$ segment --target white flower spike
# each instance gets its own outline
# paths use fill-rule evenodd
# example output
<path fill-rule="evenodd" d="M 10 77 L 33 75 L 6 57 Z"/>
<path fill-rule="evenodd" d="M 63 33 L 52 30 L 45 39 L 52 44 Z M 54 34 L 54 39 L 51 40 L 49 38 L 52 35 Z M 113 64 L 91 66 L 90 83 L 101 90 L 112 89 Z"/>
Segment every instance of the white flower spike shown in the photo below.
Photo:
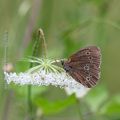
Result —
<path fill-rule="evenodd" d="M 9 85 L 12 82 L 16 83 L 14 84 L 25 85 L 29 85 L 27 84 L 36 85 L 40 85 L 38 86 L 44 85 L 46 86 L 51 85 L 58 86 L 62 88 L 62 87 L 64 88 L 65 87 L 74 88 L 78 89 L 82 87 L 84 85 L 82 85 L 74 80 L 71 76 L 67 75 L 68 74 L 64 72 L 58 73 L 52 72 L 46 73 L 46 71 L 44 70 L 38 70 L 38 71 L 31 74 L 32 73 L 18 73 L 20 74 L 14 73 L 10 73 L 4 72 L 5 78 L 5 79 Z"/>
<path fill-rule="evenodd" d="M 50 60 L 46 59 L 41 59 L 37 58 L 33 57 L 35 58 L 29 59 L 29 62 L 35 62 L 40 64 L 30 69 L 26 72 L 22 73 L 22 72 L 17 74 L 17 73 L 13 72 L 15 73 L 10 73 L 4 72 L 5 78 L 5 79 L 9 85 L 12 82 L 19 85 L 32 85 L 43 86 L 41 85 L 48 86 L 48 85 L 59 86 L 61 88 L 66 88 L 67 91 L 74 90 L 72 91 L 76 93 L 76 96 L 80 96 L 77 94 L 81 93 L 80 94 L 82 93 L 81 97 L 83 95 L 86 93 L 83 94 L 83 92 L 87 92 L 86 91 L 85 89 L 87 89 L 88 92 L 88 88 L 86 88 L 84 86 L 76 81 L 64 71 L 65 70 L 53 64 L 55 61 Z M 78 93 L 77 92 L 77 91 L 82 91 Z M 71 93 L 70 91 L 69 94 Z"/>

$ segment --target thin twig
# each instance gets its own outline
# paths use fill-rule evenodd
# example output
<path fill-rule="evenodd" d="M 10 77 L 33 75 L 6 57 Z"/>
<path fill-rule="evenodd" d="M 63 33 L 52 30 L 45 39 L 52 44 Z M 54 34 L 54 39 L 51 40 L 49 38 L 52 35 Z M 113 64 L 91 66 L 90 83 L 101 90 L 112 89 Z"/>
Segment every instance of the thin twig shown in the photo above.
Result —
<path fill-rule="evenodd" d="M 3 64 L 4 66 L 7 65 L 8 52 L 8 31 L 5 31 L 4 38 L 4 63 Z M 7 86 L 6 82 L 7 81 L 3 82 L 5 90 L 7 87 Z M 4 71 L 5 73 L 5 70 Z"/>

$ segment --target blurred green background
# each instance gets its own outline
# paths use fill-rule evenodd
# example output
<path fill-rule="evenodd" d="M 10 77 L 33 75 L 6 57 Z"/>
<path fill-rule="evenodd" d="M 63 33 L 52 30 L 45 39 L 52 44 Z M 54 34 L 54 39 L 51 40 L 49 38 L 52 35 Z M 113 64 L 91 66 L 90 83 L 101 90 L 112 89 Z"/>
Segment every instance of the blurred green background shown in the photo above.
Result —
<path fill-rule="evenodd" d="M 43 28 L 45 35 L 47 44 L 48 54 L 47 52 L 49 58 L 59 59 L 60 58 L 66 58 L 73 53 L 78 50 L 88 45 L 96 45 L 100 47 L 102 52 L 101 76 L 99 84 L 95 87 L 90 90 L 87 95 L 80 99 L 75 97 L 75 95 L 68 96 L 63 89 L 51 86 L 47 87 L 42 87 L 32 86 L 32 94 L 33 120 L 120 120 L 120 52 L 120 0 L 0 0 L 0 59 L 1 63 L 0 65 L 1 69 L 0 80 L 0 120 L 31 120 L 28 116 L 28 109 L 27 92 L 28 86 L 20 86 L 12 84 L 7 86 L 5 86 L 2 72 L 2 68 L 4 59 L 4 37 L 5 31 L 8 31 L 8 47 L 7 62 L 12 63 L 14 67 L 14 71 L 18 72 L 23 71 L 28 69 L 28 64 L 18 62 L 18 60 L 25 57 L 31 55 L 33 45 L 32 40 L 32 35 L 35 30 L 39 28 Z"/>

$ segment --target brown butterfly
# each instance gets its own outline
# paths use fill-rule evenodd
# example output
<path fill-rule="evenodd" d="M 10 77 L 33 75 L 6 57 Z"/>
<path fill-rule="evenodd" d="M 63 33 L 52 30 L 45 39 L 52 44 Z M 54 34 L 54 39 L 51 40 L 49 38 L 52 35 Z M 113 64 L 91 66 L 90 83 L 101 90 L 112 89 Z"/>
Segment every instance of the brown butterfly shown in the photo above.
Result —
<path fill-rule="evenodd" d="M 100 69 L 101 57 L 100 48 L 99 48 L 95 46 L 91 46 L 87 47 L 83 49 L 82 49 L 71 56 L 69 58 L 67 61 L 61 61 L 62 64 L 64 69 L 65 69 L 65 71 L 77 81 L 79 82 L 86 87 L 90 88 L 96 85 L 97 82 L 100 77 Z"/>

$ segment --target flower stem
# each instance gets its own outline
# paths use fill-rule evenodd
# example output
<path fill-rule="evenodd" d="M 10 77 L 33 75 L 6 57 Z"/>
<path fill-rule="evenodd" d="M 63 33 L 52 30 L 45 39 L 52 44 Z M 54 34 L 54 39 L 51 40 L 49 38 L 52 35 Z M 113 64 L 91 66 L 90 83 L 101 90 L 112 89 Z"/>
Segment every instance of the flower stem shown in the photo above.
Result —
<path fill-rule="evenodd" d="M 32 100 L 31 95 L 32 89 L 31 85 L 28 85 L 28 108 L 29 106 L 28 110 L 29 114 L 29 119 L 32 120 L 33 120 L 33 116 L 32 107 Z"/>
<path fill-rule="evenodd" d="M 28 116 L 30 120 L 33 120 L 33 114 L 32 101 L 32 86 L 30 85 L 29 84 L 27 90 L 28 88 L 28 111 L 29 115 Z M 33 65 L 33 63 L 31 63 L 29 68 L 31 68 Z M 34 53 L 34 52 L 33 51 L 33 53 Z"/>
<path fill-rule="evenodd" d="M 39 52 L 40 40 L 42 43 L 42 49 L 44 57 L 46 58 L 47 54 L 47 49 L 45 39 L 44 34 L 42 29 L 38 29 L 38 33 L 35 37 L 35 43 L 34 44 L 32 56 L 37 57 Z M 33 111 L 32 100 L 32 96 L 31 98 L 32 94 L 32 86 L 30 85 L 28 85 L 28 105 L 29 119 L 32 120 L 33 120 Z M 29 68 L 32 68 L 34 65 L 35 64 L 31 63 Z"/>
<path fill-rule="evenodd" d="M 33 120 L 33 112 L 32 99 L 32 86 L 30 85 L 29 84 L 27 90 L 28 88 L 28 107 L 29 119 L 32 120 Z M 33 50 L 32 55 L 33 57 L 37 57 L 38 55 L 40 43 L 40 39 L 38 39 L 39 35 L 38 34 L 36 35 L 35 33 L 35 38 Z M 34 65 L 34 63 L 30 63 L 29 69 L 30 67 L 31 69 Z"/>

